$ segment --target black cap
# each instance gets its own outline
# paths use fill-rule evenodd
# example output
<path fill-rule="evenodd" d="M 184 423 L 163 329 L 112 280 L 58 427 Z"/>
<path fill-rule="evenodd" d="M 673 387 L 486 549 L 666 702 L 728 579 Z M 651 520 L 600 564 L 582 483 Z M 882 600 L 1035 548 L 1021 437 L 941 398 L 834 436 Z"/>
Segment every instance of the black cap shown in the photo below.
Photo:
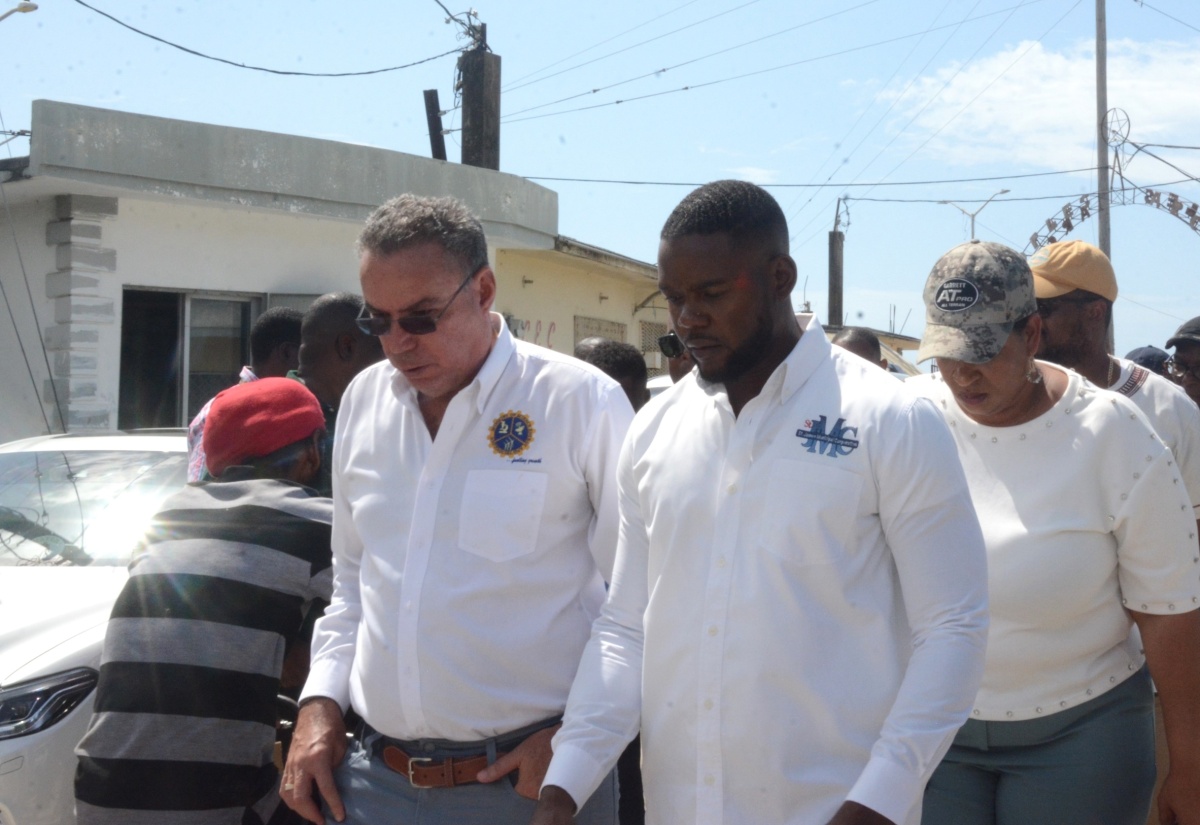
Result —
<path fill-rule="evenodd" d="M 1165 365 L 1170 356 L 1165 350 L 1149 345 L 1133 349 L 1124 358 L 1162 376 L 1165 372 Z"/>
<path fill-rule="evenodd" d="M 1166 343 L 1166 347 L 1174 347 L 1181 343 L 1195 343 L 1200 344 L 1200 317 L 1196 317 L 1181 325 L 1176 332 Z"/>

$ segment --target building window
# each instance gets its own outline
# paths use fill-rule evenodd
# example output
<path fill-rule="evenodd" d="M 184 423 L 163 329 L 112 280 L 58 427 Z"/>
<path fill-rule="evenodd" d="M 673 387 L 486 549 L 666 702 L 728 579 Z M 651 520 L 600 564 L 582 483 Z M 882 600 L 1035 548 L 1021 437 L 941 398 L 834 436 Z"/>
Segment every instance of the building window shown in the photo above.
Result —
<path fill-rule="evenodd" d="M 186 426 L 198 411 L 218 391 L 237 383 L 241 367 L 249 362 L 249 328 L 263 301 L 257 296 L 237 296 L 128 289 L 123 293 L 118 424 L 121 429 Z"/>
<path fill-rule="evenodd" d="M 582 340 L 591 337 L 599 337 L 622 342 L 626 342 L 626 324 L 609 320 L 575 315 L 574 320 L 574 346 Z"/>
<path fill-rule="evenodd" d="M 647 363 L 649 376 L 654 377 L 667 374 L 666 361 L 661 354 L 658 344 L 658 339 L 669 331 L 666 323 L 641 321 L 640 326 L 640 349 L 644 356 Z"/>

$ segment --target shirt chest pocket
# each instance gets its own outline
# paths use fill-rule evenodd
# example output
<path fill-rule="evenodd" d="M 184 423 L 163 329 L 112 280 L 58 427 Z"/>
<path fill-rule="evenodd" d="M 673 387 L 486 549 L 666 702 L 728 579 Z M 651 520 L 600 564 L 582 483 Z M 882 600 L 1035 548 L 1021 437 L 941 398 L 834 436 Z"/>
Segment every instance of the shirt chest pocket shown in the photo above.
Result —
<path fill-rule="evenodd" d="M 790 562 L 800 564 L 822 564 L 834 562 L 854 536 L 863 481 L 856 473 L 816 462 L 776 459 L 769 470 L 769 487 L 765 495 L 759 534 L 760 545 L 768 552 Z"/>
<path fill-rule="evenodd" d="M 491 561 L 502 562 L 528 555 L 535 550 L 545 505 L 548 477 L 545 473 L 513 470 L 472 470 L 467 473 L 459 522 L 459 545 L 461 549 Z"/>

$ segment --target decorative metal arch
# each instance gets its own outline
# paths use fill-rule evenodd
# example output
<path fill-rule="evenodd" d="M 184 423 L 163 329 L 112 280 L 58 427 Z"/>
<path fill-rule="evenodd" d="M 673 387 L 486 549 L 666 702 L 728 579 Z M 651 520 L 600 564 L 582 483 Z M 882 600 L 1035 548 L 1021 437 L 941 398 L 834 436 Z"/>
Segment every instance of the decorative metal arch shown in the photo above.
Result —
<path fill-rule="evenodd" d="M 1189 226 L 1195 233 L 1200 234 L 1200 206 L 1173 193 L 1141 187 L 1128 179 L 1122 171 L 1130 158 L 1145 148 L 1129 139 L 1129 118 L 1122 109 L 1110 109 L 1107 115 L 1108 141 L 1113 150 L 1112 175 L 1114 184 L 1119 181 L 1120 185 L 1110 187 L 1109 205 L 1143 204 L 1165 211 Z M 1065 204 L 1060 211 L 1046 220 L 1043 226 L 1033 233 L 1024 251 L 1029 256 L 1043 246 L 1060 240 L 1093 215 L 1099 206 L 1099 195 L 1091 192 Z M 1129 153 L 1127 146 L 1135 146 L 1135 152 Z"/>

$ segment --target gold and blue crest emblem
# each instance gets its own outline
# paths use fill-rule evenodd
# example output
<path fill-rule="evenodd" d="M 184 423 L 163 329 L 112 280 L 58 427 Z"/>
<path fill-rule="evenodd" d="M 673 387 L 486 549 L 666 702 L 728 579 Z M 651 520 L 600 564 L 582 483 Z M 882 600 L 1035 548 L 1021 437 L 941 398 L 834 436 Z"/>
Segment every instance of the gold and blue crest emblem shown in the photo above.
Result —
<path fill-rule="evenodd" d="M 488 440 L 493 452 L 502 457 L 511 458 L 521 455 L 531 446 L 535 433 L 535 429 L 530 418 L 521 412 L 508 410 L 494 420 L 488 432 Z"/>

